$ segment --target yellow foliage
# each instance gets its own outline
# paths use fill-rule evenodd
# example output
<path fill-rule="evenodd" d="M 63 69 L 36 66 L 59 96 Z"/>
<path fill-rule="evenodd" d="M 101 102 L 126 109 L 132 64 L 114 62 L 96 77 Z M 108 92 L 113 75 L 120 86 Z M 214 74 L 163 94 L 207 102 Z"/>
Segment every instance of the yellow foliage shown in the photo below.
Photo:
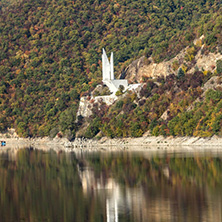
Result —
<path fill-rule="evenodd" d="M 157 126 L 155 127 L 154 128 L 152 132 L 152 135 L 157 136 L 159 135 L 159 126 Z"/>
<path fill-rule="evenodd" d="M 137 97 L 136 93 L 133 93 L 130 97 L 130 101 L 133 102 L 136 98 Z"/>
<path fill-rule="evenodd" d="M 192 48 L 188 48 L 186 52 L 189 54 L 194 54 L 196 50 L 195 49 L 194 47 L 190 47 Z"/>
<path fill-rule="evenodd" d="M 205 76 L 209 74 L 210 72 L 206 70 L 204 71 L 203 72 L 203 73 Z"/>
<path fill-rule="evenodd" d="M 176 60 L 175 61 L 174 60 L 172 64 L 172 68 L 174 71 L 178 70 L 179 66 L 179 62 Z"/>
<path fill-rule="evenodd" d="M 174 131 L 176 136 L 181 135 L 181 126 L 178 124 L 174 127 Z"/>
<path fill-rule="evenodd" d="M 198 47 L 200 47 L 204 44 L 203 43 L 201 39 L 197 40 L 195 45 Z"/>
<path fill-rule="evenodd" d="M 188 69 L 186 65 L 184 63 L 181 67 L 181 68 L 184 72 L 185 74 L 187 70 Z"/>
<path fill-rule="evenodd" d="M 142 129 L 139 129 L 136 133 L 135 137 L 136 135 L 136 137 L 140 137 L 144 134 L 143 133 Z"/>
<path fill-rule="evenodd" d="M 210 137 L 214 134 L 210 131 L 205 131 L 201 130 L 197 131 L 199 130 L 195 130 L 193 134 L 194 136 L 199 137 Z"/>
<path fill-rule="evenodd" d="M 21 70 L 19 69 L 17 69 L 15 73 L 18 75 L 19 74 Z"/>
<path fill-rule="evenodd" d="M 171 115 L 175 116 L 177 113 L 178 108 L 180 110 L 181 110 L 181 106 L 180 108 L 179 104 L 177 104 L 171 103 L 169 107 L 169 108 Z"/>
<path fill-rule="evenodd" d="M 185 55 L 185 60 L 188 61 L 192 61 L 194 59 L 196 52 L 196 51 L 195 47 L 190 47 L 192 48 L 188 48 Z"/>

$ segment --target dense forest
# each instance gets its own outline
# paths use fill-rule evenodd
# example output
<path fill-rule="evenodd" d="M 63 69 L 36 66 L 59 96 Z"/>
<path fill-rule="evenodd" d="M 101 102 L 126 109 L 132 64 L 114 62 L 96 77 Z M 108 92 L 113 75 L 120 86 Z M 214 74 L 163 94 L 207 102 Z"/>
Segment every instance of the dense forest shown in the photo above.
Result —
<path fill-rule="evenodd" d="M 220 0 L 185 0 L 148 1 L 140 0 L 124 0 L 120 2 L 115 1 L 99 0 L 85 2 L 81 0 L 72 1 L 64 0 L 53 1 L 45 0 L 33 1 L 35 0 L 7 1 L 0 1 L 0 131 L 4 132 L 8 128 L 15 128 L 19 136 L 55 136 L 58 131 L 62 131 L 65 136 L 73 137 L 79 126 L 75 122 L 79 99 L 84 92 L 92 90 L 101 80 L 101 51 L 104 46 L 109 54 L 112 50 L 115 55 L 115 71 L 117 76 L 135 59 L 143 55 L 147 57 L 151 56 L 157 62 L 169 59 L 176 55 L 181 49 L 192 44 L 194 39 L 204 34 L 204 41 L 206 52 L 222 51 L 222 27 L 221 4 Z M 126 132 L 116 129 L 112 129 L 112 121 L 106 121 L 98 117 L 90 122 L 96 126 L 90 127 L 86 135 L 91 137 L 101 130 L 101 122 L 105 123 L 103 127 L 104 135 L 115 136 L 139 136 L 150 128 L 153 134 L 174 135 L 206 135 L 207 127 L 203 128 L 200 124 L 198 129 L 176 130 L 179 126 L 173 126 L 175 122 L 183 124 L 184 118 L 179 112 L 180 108 L 172 106 L 171 115 L 166 123 L 158 123 L 163 108 L 171 103 L 162 90 L 172 82 L 181 86 L 183 81 L 171 76 L 171 80 L 165 79 L 161 80 L 161 88 L 145 79 L 147 88 L 143 90 L 144 96 L 148 98 L 145 103 L 139 105 L 132 103 L 127 108 L 133 112 L 125 112 L 117 117 L 121 120 L 118 129 L 124 129 L 123 125 L 130 126 L 129 118 L 141 118 L 136 124 L 131 126 L 131 132 Z M 192 101 L 201 93 L 198 86 L 188 86 L 184 92 L 171 98 L 175 106 L 186 107 L 186 100 Z M 206 111 L 208 105 L 207 100 L 190 112 L 184 114 L 190 121 L 190 125 L 194 125 L 201 121 L 198 112 L 205 111 L 207 124 L 216 111 L 212 110 Z M 201 84 L 207 81 L 207 77 L 195 72 L 193 76 L 183 77 L 188 81 L 196 81 Z M 209 132 L 219 132 L 221 117 L 215 116 L 219 123 Z M 121 101 L 115 106 L 120 110 L 127 102 Z M 115 113 L 110 112 L 110 120 L 114 119 Z M 181 95 L 181 101 L 175 101 Z M 193 121 L 195 114 L 199 117 Z M 221 91 L 214 93 L 220 96 Z M 215 104 L 221 102 L 216 99 Z M 214 109 L 211 105 L 208 109 Z"/>

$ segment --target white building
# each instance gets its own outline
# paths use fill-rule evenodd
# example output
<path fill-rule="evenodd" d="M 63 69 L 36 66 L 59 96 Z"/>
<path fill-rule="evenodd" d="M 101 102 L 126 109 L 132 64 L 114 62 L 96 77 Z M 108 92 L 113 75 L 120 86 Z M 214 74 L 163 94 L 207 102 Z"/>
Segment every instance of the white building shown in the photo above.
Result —
<path fill-rule="evenodd" d="M 116 92 L 117 92 L 121 84 L 124 88 L 124 92 L 128 90 L 138 92 L 139 87 L 143 86 L 140 84 L 132 84 L 128 85 L 128 80 L 122 79 L 115 79 L 114 74 L 114 58 L 113 53 L 111 53 L 110 62 L 109 60 L 104 49 L 103 48 L 102 59 L 102 76 L 103 82 L 109 89 L 112 94 L 110 95 L 91 97 L 91 99 L 88 98 L 88 96 L 80 98 L 79 108 L 78 109 L 77 116 L 88 117 L 92 114 L 92 108 L 94 103 L 101 103 L 101 100 L 102 101 L 108 105 L 112 105 L 118 98 L 118 96 L 116 96 Z"/>
<path fill-rule="evenodd" d="M 128 81 L 124 79 L 115 79 L 114 74 L 114 61 L 113 52 L 111 53 L 110 62 L 109 60 L 104 49 L 103 48 L 102 59 L 102 66 L 103 82 L 109 89 L 112 93 L 116 93 L 114 92 L 118 91 L 120 85 L 124 86 L 124 89 L 127 89 L 128 87 Z"/>

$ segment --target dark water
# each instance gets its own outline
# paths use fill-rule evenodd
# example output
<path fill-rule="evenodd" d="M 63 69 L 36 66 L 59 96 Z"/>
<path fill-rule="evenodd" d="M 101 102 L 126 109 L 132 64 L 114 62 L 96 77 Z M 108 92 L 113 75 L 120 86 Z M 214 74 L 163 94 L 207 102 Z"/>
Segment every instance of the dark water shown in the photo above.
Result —
<path fill-rule="evenodd" d="M 222 152 L 216 151 L 179 153 L 175 152 L 129 152 L 107 153 L 74 153 L 68 154 L 63 152 L 57 153 L 53 151 L 46 152 L 28 149 L 23 149 L 18 151 L 9 151 L 0 154 L 0 221 L 6 222 L 23 221 L 50 221 L 54 222 L 89 221 L 151 221 L 155 222 L 170 221 L 215 222 L 222 220 Z"/>

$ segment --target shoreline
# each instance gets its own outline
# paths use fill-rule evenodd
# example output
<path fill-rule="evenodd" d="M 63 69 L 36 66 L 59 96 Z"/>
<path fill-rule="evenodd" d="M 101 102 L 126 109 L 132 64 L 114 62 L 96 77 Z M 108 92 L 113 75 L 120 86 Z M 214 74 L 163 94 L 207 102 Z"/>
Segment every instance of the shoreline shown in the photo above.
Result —
<path fill-rule="evenodd" d="M 211 138 L 191 137 L 166 137 L 160 136 L 156 137 L 152 136 L 146 136 L 135 138 L 115 138 L 111 139 L 103 136 L 100 140 L 94 139 L 84 139 L 77 138 L 71 142 L 65 138 L 58 138 L 50 139 L 49 137 L 39 138 L 23 138 L 15 137 L 7 138 L 1 135 L 0 137 L 0 141 L 2 140 L 6 141 L 6 146 L 0 147 L 1 149 L 8 148 L 15 148 L 17 149 L 27 147 L 32 147 L 38 149 L 47 150 L 54 149 L 52 150 L 76 151 L 80 150 L 91 151 L 111 151 L 128 150 L 132 151 L 141 150 L 156 150 L 160 149 L 171 150 L 171 148 L 184 150 L 182 149 L 192 148 L 198 150 L 213 148 L 222 149 L 222 138 L 217 136 L 209 137 Z"/>

